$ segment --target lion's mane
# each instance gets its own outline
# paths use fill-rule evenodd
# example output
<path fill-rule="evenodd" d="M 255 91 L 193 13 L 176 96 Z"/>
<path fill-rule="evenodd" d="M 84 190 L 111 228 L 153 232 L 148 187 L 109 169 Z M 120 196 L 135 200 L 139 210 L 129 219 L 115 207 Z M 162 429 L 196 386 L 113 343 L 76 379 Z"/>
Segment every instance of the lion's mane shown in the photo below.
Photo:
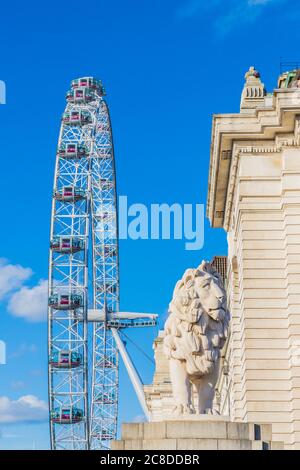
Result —
<path fill-rule="evenodd" d="M 212 284 L 217 284 L 218 288 L 222 290 L 226 300 L 226 295 L 220 274 L 208 262 L 202 262 L 198 268 L 187 270 L 181 280 L 177 282 L 169 308 L 169 315 L 165 325 L 164 348 L 165 353 L 169 359 L 175 359 L 186 362 L 187 373 L 192 376 L 202 376 L 210 373 L 220 357 L 220 352 L 227 338 L 230 316 L 226 303 L 220 308 L 207 309 L 204 304 L 216 305 L 221 302 L 216 297 Z M 205 303 L 199 287 L 203 282 L 207 282 L 207 290 Z"/>

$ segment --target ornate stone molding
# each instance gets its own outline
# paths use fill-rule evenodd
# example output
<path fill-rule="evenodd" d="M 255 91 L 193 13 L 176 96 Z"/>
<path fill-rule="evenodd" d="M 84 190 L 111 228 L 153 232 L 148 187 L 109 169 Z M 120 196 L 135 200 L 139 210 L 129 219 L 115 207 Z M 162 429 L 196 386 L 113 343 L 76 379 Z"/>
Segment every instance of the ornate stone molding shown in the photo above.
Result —
<path fill-rule="evenodd" d="M 213 227 L 228 227 L 228 223 L 224 221 L 228 210 L 227 198 L 230 204 L 231 178 L 232 169 L 236 170 L 236 159 L 233 148 L 238 145 L 241 153 L 257 154 L 262 153 L 279 153 L 285 148 L 300 147 L 300 127 L 299 123 L 300 105 L 300 95 L 297 89 L 282 89 L 274 91 L 274 107 L 258 106 L 250 116 L 248 113 L 215 115 L 213 119 L 212 139 L 207 203 L 207 215 Z M 247 145 L 246 140 L 262 141 L 254 145 Z M 273 144 L 267 142 L 271 140 Z"/>

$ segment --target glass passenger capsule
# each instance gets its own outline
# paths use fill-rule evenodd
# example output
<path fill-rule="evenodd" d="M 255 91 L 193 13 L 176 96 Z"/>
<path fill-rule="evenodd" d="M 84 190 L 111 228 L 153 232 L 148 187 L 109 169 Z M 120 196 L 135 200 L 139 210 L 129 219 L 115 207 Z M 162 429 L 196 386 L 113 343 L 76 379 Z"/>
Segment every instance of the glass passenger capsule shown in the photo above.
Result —
<path fill-rule="evenodd" d="M 110 429 L 102 429 L 100 433 L 98 433 L 92 434 L 92 438 L 93 437 L 100 440 L 107 441 L 113 440 L 115 436 L 114 437 L 114 432 L 109 430 Z"/>
<path fill-rule="evenodd" d="M 83 420 L 83 410 L 73 406 L 63 406 L 59 408 L 54 408 L 51 412 L 51 421 L 57 424 L 72 424 L 80 422 Z"/>
<path fill-rule="evenodd" d="M 117 251 L 116 246 L 112 245 L 105 245 L 103 250 L 100 251 L 101 255 L 107 258 L 113 257 L 117 255 Z"/>
<path fill-rule="evenodd" d="M 57 236 L 53 238 L 50 243 L 50 248 L 51 246 L 52 251 L 62 253 L 75 253 L 80 251 L 84 249 L 84 240 L 81 239 L 76 237 Z"/>
<path fill-rule="evenodd" d="M 55 192 L 55 198 L 60 201 L 70 202 L 74 202 L 86 198 L 86 191 L 80 188 L 76 188 L 75 186 L 65 186 L 60 190 Z"/>
<path fill-rule="evenodd" d="M 65 310 L 74 309 L 82 307 L 84 303 L 82 294 L 54 294 L 49 297 L 49 301 L 48 302 L 49 306 L 58 310 Z"/>
<path fill-rule="evenodd" d="M 105 359 L 99 362 L 99 364 L 98 364 L 100 368 L 114 368 L 116 365 L 116 359 L 115 357 L 111 359 Z"/>
<path fill-rule="evenodd" d="M 116 284 L 105 283 L 107 284 L 104 287 L 103 285 L 97 286 L 97 291 L 101 293 L 103 293 L 105 292 L 113 294 L 116 293 L 117 289 L 117 288 Z"/>
<path fill-rule="evenodd" d="M 98 94 L 102 95 L 105 94 L 103 86 L 101 81 L 93 77 L 81 77 L 83 78 L 74 79 L 71 83 L 72 88 L 75 89 L 83 87 L 86 87 L 93 90 L 97 90 Z"/>
<path fill-rule="evenodd" d="M 114 187 L 114 182 L 110 180 L 102 178 L 101 180 L 100 178 L 100 182 L 101 188 L 102 190 L 106 190 L 110 189 Z"/>
<path fill-rule="evenodd" d="M 109 132 L 110 128 L 110 127 L 108 123 L 99 123 L 97 126 L 98 133 L 99 132 Z"/>
<path fill-rule="evenodd" d="M 58 156 L 62 158 L 75 159 L 83 158 L 88 156 L 88 151 L 87 147 L 83 144 L 75 143 L 62 143 L 59 147 L 57 151 Z"/>
<path fill-rule="evenodd" d="M 109 159 L 113 156 L 112 155 L 111 147 L 106 147 L 108 148 L 102 148 L 97 150 L 97 154 L 94 156 L 96 156 L 101 159 Z"/>
<path fill-rule="evenodd" d="M 73 89 L 73 88 L 67 92 L 66 97 L 67 101 L 71 103 L 78 104 L 89 103 L 95 100 L 96 98 L 95 90 L 89 88 L 83 87 L 79 87 L 81 88 L 77 88 Z"/>
<path fill-rule="evenodd" d="M 101 393 L 96 397 L 96 401 L 100 403 L 108 404 L 112 404 L 115 403 L 115 394 L 112 392 L 103 392 L 105 393 Z"/>
<path fill-rule="evenodd" d="M 63 114 L 62 119 L 63 123 L 66 125 L 84 125 L 92 123 L 92 117 L 90 113 L 88 111 L 84 110 L 75 110 L 71 111 L 68 111 Z"/>
<path fill-rule="evenodd" d="M 113 222 L 115 218 L 115 212 L 110 211 L 102 211 L 100 208 L 99 210 L 96 214 L 96 216 L 100 223 L 101 222 Z"/>
<path fill-rule="evenodd" d="M 80 353 L 72 351 L 66 350 L 62 350 L 60 351 L 54 351 L 50 356 L 49 362 L 52 367 L 57 368 L 74 368 L 80 366 L 82 363 L 82 356 Z"/>

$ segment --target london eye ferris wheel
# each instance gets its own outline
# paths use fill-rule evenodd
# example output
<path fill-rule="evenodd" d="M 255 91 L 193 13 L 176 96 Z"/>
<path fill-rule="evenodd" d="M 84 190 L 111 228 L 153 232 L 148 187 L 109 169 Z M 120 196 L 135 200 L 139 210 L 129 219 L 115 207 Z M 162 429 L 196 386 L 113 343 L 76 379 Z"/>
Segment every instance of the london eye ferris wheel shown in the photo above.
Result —
<path fill-rule="evenodd" d="M 119 312 L 119 266 L 116 176 L 110 115 L 102 82 L 92 77 L 84 77 L 72 81 L 66 96 L 67 104 L 62 119 L 57 149 L 51 217 L 49 269 L 48 324 L 48 358 L 51 449 L 108 449 L 111 441 L 116 438 L 117 428 L 119 384 L 119 351 L 122 356 L 145 413 L 147 409 L 144 399 L 141 382 L 127 353 L 119 334 L 121 328 L 156 325 L 156 315 L 125 312 Z"/>

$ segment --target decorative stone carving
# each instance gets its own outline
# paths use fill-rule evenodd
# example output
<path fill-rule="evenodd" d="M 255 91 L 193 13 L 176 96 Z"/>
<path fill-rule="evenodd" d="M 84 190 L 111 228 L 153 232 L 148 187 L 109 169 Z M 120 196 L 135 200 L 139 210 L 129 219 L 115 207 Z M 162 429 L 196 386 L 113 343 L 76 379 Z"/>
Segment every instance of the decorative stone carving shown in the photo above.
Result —
<path fill-rule="evenodd" d="M 250 83 L 260 83 L 260 74 L 252 65 L 248 70 L 245 75 L 245 79 L 247 84 Z"/>
<path fill-rule="evenodd" d="M 299 68 L 285 72 L 281 74 L 278 80 L 278 89 L 295 88 L 300 88 L 300 69 Z"/>
<path fill-rule="evenodd" d="M 183 278 L 177 282 L 169 308 L 169 315 L 165 324 L 164 351 L 168 358 L 175 407 L 173 411 L 176 414 L 213 413 L 212 406 L 219 370 L 220 350 L 223 346 L 227 337 L 230 315 L 227 309 L 226 295 L 220 274 L 207 262 L 203 261 L 197 269 L 188 269 L 184 274 Z M 192 403 L 193 390 L 193 386 L 196 391 L 197 403 Z"/>
<path fill-rule="evenodd" d="M 253 109 L 257 106 L 259 102 L 264 103 L 264 97 L 266 93 L 264 85 L 261 81 L 260 77 L 260 73 L 252 66 L 248 70 L 245 75 L 245 80 L 246 82 L 243 91 L 241 99 L 241 110 Z"/>

